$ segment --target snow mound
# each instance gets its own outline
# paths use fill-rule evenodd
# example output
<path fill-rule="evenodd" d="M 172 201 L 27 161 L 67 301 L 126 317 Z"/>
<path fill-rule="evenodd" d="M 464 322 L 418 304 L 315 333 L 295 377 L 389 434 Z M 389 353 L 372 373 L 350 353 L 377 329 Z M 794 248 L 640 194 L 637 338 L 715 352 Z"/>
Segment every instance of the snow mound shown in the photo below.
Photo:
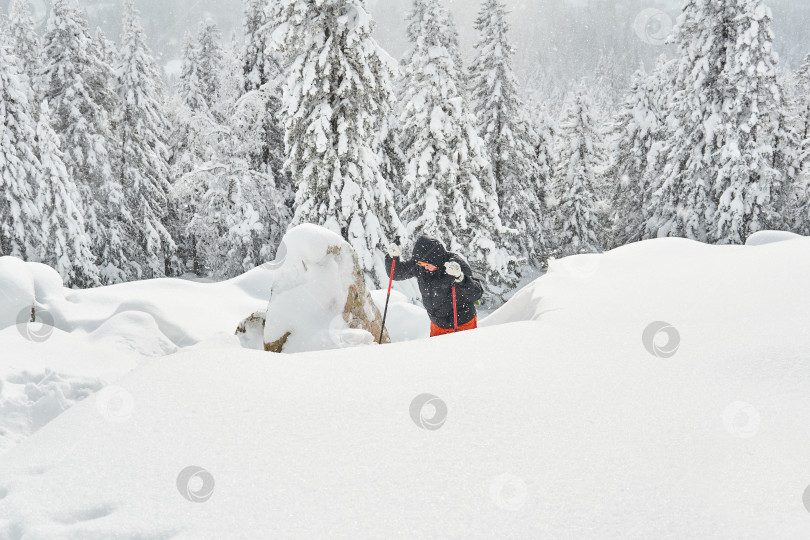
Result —
<path fill-rule="evenodd" d="M 751 235 L 746 241 L 746 246 L 757 246 L 780 242 L 798 239 L 803 237 L 792 232 L 782 231 L 761 231 Z"/>
<path fill-rule="evenodd" d="M 305 224 L 289 230 L 281 242 L 276 260 L 262 266 L 273 273 L 273 284 L 265 312 L 255 312 L 240 324 L 237 332 L 243 345 L 249 347 L 261 346 L 266 351 L 290 353 L 374 344 L 380 333 L 382 317 L 366 289 L 364 278 L 351 245 L 336 234 L 322 227 Z M 385 332 L 382 342 L 389 343 L 390 339 Z M 263 333 L 261 341 L 256 334 L 257 330 Z"/>
<path fill-rule="evenodd" d="M 406 294 L 392 289 L 386 321 L 386 328 L 390 335 L 392 342 L 408 341 L 430 337 L 430 320 L 424 308 L 410 303 Z M 385 310 L 387 290 L 371 291 L 372 299 L 381 313 Z M 397 287 L 403 282 L 396 282 Z"/>
<path fill-rule="evenodd" d="M 668 320 L 674 324 L 698 316 L 712 317 L 712 327 L 726 337 L 741 334 L 735 323 L 741 314 L 768 313 L 779 321 L 787 314 L 806 320 L 805 308 L 797 304 L 786 289 L 786 283 L 795 283 L 796 270 L 809 259 L 810 238 L 798 237 L 795 242 L 764 244 L 755 251 L 742 246 L 713 246 L 676 238 L 666 238 L 631 244 L 602 254 L 579 255 L 552 261 L 546 274 L 515 294 L 510 301 L 481 322 L 482 327 L 521 321 L 561 321 L 576 326 L 578 321 L 569 319 L 568 315 L 588 311 L 595 317 L 623 317 L 636 321 Z"/>
<path fill-rule="evenodd" d="M 273 273 L 258 268 L 234 279 L 217 283 L 198 283 L 180 279 L 161 279 L 135 282 L 84 290 L 65 289 L 59 275 L 48 266 L 36 263 L 27 263 L 12 257 L 0 257 L 0 330 L 17 326 L 25 337 L 36 339 L 35 331 L 43 331 L 46 340 L 54 328 L 75 335 L 77 339 L 105 340 L 111 337 L 122 345 L 145 357 L 160 356 L 212 339 L 219 340 L 224 335 L 232 335 L 233 329 L 245 312 L 254 310 L 265 304 L 272 286 Z M 35 328 L 31 322 L 52 328 Z"/>
<path fill-rule="evenodd" d="M 673 238 L 635 244 L 602 255 L 571 257 L 552 262 L 549 271 L 488 319 L 487 327 L 469 332 L 385 346 L 273 356 L 233 346 L 198 346 L 140 365 L 109 390 L 84 398 L 0 459 L 0 538 L 75 538 L 438 538 L 810 538 L 810 467 L 808 460 L 810 409 L 810 334 L 806 331 L 810 302 L 810 238 L 758 247 L 715 247 Z M 19 353 L 32 363 L 43 355 L 31 344 Z M 57 331 L 44 347 L 65 336 Z"/>
<path fill-rule="evenodd" d="M 31 319 L 31 309 L 39 310 L 61 294 L 63 283 L 61 278 L 57 272 L 48 266 L 37 263 L 27 263 L 13 257 L 5 256 L 0 258 L 0 315 L 0 329 L 16 325 L 21 321 L 25 323 Z"/>

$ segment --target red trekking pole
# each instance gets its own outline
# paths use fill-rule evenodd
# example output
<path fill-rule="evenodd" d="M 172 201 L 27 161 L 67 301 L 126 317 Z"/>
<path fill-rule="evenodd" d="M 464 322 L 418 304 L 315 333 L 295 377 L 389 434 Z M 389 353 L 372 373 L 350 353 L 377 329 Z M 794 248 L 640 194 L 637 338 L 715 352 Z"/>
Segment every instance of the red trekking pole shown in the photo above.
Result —
<path fill-rule="evenodd" d="M 378 341 L 378 344 L 381 344 L 383 336 L 387 314 L 390 298 L 395 267 L 396 263 L 396 259 L 392 257 L 392 264 L 390 274 L 389 284 L 384 312 L 381 329 Z M 398 235 L 395 240 L 397 245 L 401 245 L 401 241 Z"/>
<path fill-rule="evenodd" d="M 458 332 L 457 314 L 456 297 L 456 289 L 455 284 L 452 288 L 453 303 L 454 317 L 454 332 Z"/>

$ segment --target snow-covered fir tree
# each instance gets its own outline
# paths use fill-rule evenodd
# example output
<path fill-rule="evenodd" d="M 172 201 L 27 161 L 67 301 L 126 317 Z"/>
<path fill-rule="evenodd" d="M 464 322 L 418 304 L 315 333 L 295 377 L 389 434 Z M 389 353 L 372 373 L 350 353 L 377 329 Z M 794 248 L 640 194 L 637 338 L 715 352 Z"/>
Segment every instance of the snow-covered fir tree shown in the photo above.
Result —
<path fill-rule="evenodd" d="M 795 81 L 795 94 L 793 103 L 795 112 L 795 124 L 799 146 L 799 157 L 800 169 L 794 191 L 792 202 L 793 210 L 791 216 L 791 228 L 798 233 L 805 235 L 810 235 L 810 54 L 808 54 L 796 74 Z"/>
<path fill-rule="evenodd" d="M 605 162 L 605 154 L 602 141 L 594 123 L 591 111 L 592 104 L 584 88 L 580 87 L 568 106 L 559 127 L 558 138 L 559 167 L 555 187 L 557 231 L 559 244 L 558 251 L 562 256 L 603 251 L 604 218 L 596 196 L 603 172 L 602 168 Z"/>
<path fill-rule="evenodd" d="M 510 28 L 505 7 L 501 0 L 484 0 L 474 26 L 481 34 L 475 47 L 477 54 L 470 68 L 470 83 L 475 117 L 478 122 L 479 132 L 487 147 L 493 171 L 503 223 L 518 233 L 515 237 L 516 244 L 509 249 L 520 254 L 532 264 L 538 265 L 549 256 L 543 223 L 545 216 L 537 187 L 533 184 L 540 175 L 536 154 L 540 141 L 527 114 L 529 110 L 518 92 L 518 84 L 512 68 L 513 49 L 508 36 Z"/>
<path fill-rule="evenodd" d="M 797 71 L 795 80 L 796 88 L 795 102 L 797 117 L 798 136 L 802 142 L 802 146 L 804 157 L 809 157 L 806 151 L 808 143 L 810 140 L 810 54 L 808 54 L 800 67 Z M 810 164 L 805 161 L 802 165 L 802 172 L 810 170 Z"/>
<path fill-rule="evenodd" d="M 400 211 L 406 207 L 408 203 L 406 196 L 407 188 L 404 183 L 404 179 L 407 173 L 407 159 L 403 150 L 400 118 L 403 106 L 407 100 L 408 81 L 404 74 L 415 48 L 411 47 L 406 52 L 400 61 L 394 81 L 394 91 L 397 103 L 387 118 L 383 119 L 378 135 L 378 156 L 383 174 L 389 181 L 389 185 L 395 201 L 395 206 Z M 407 19 L 407 26 L 406 30 L 410 43 L 416 43 L 421 29 L 422 18 L 427 0 L 413 0 Z"/>
<path fill-rule="evenodd" d="M 533 139 L 534 148 L 535 176 L 532 180 L 532 187 L 541 206 L 542 226 L 544 233 L 544 237 L 549 254 L 553 253 L 554 247 L 559 244 L 555 239 L 554 220 L 553 195 L 553 183 L 557 166 L 555 152 L 555 136 L 556 130 L 553 117 L 545 104 L 532 104 L 530 107 L 532 128 L 535 135 Z"/>
<path fill-rule="evenodd" d="M 251 91 L 239 98 L 225 113 L 228 120 L 220 129 L 220 138 L 213 159 L 186 175 L 175 188 L 178 197 L 193 196 L 196 186 L 204 185 L 208 187 L 201 198 L 188 228 L 189 235 L 195 238 L 206 268 L 217 278 L 235 277 L 273 258 L 291 217 L 284 198 L 276 187 L 273 176 L 268 172 L 254 169 L 252 158 L 264 142 L 262 128 L 263 114 L 267 106 L 260 91 Z"/>
<path fill-rule="evenodd" d="M 121 104 L 117 90 L 118 74 L 118 69 L 121 65 L 121 57 L 116 44 L 109 40 L 101 28 L 97 28 L 93 41 L 94 49 L 94 56 L 99 59 L 99 80 L 108 81 L 111 91 L 105 95 L 109 98 L 100 102 L 106 110 L 107 116 L 110 120 L 110 128 L 114 136 L 115 144 L 110 146 L 108 150 L 112 163 L 119 163 L 121 158 L 120 153 L 120 146 L 119 127 L 117 123 L 120 118 Z"/>
<path fill-rule="evenodd" d="M 208 108 L 208 100 L 205 95 L 205 91 L 201 75 L 200 66 L 199 48 L 190 33 L 185 33 L 178 92 L 179 96 L 183 104 L 191 111 L 197 111 Z"/>
<path fill-rule="evenodd" d="M 777 57 L 773 49 L 770 11 L 761 0 L 686 0 L 683 13 L 676 26 L 673 40 L 679 51 L 678 75 L 672 88 L 675 98 L 667 123 L 668 129 L 654 173 L 663 180 L 649 205 L 654 209 L 645 226 L 649 236 L 682 236 L 696 240 L 723 243 L 743 243 L 748 235 L 764 228 L 777 227 L 781 219 L 778 204 L 786 184 L 793 183 L 789 171 L 776 168 L 790 161 L 789 157 L 779 156 L 780 140 L 790 140 L 790 134 L 779 132 L 785 129 L 782 90 L 776 76 Z"/>
<path fill-rule="evenodd" d="M 393 197 L 396 209 L 403 209 L 407 203 L 405 197 L 404 185 L 405 165 L 406 160 L 400 144 L 399 119 L 396 106 L 390 113 L 382 120 L 375 139 L 375 147 L 381 173 L 386 180 Z"/>
<path fill-rule="evenodd" d="M 197 64 L 196 68 L 200 94 L 210 109 L 214 108 L 221 84 L 220 77 L 222 72 L 224 54 L 221 41 L 221 34 L 217 25 L 212 20 L 207 20 L 201 23 L 198 34 L 197 43 L 196 60 Z"/>
<path fill-rule="evenodd" d="M 217 122 L 215 118 L 216 101 L 220 95 L 220 83 L 210 84 L 205 83 L 205 79 L 220 78 L 223 70 L 220 62 L 215 66 L 218 71 L 213 74 L 204 75 L 201 66 L 201 48 L 188 33 L 185 38 L 181 70 L 176 99 L 172 104 L 173 117 L 172 121 L 173 127 L 170 146 L 171 150 L 170 162 L 173 168 L 173 177 L 178 178 L 194 169 L 197 165 L 210 159 L 217 140 Z M 216 95 L 206 95 L 208 85 L 216 89 Z M 221 60 L 221 49 L 218 56 Z"/>
<path fill-rule="evenodd" d="M 7 46 L 3 45 L 4 36 L 0 33 L 0 255 L 10 255 L 29 260 L 38 260 L 41 237 L 41 216 L 34 201 L 39 173 L 39 162 L 37 158 L 36 125 L 28 98 L 30 91 L 26 78 L 19 73 L 20 61 Z"/>
<path fill-rule="evenodd" d="M 188 225 L 187 234 L 194 239 L 205 269 L 217 278 L 232 278 L 272 258 L 290 220 L 290 211 L 276 187 L 273 176 L 267 167 L 256 167 L 255 157 L 261 153 L 265 140 L 264 126 L 267 112 L 266 94 L 260 88 L 246 92 L 242 63 L 238 59 L 240 45 L 224 52 L 224 65 L 215 112 L 215 116 L 224 120 L 216 128 L 218 140 L 214 149 L 212 159 L 200 165 L 180 179 L 173 191 L 177 199 L 197 198 L 194 214 Z M 205 190 L 201 195 L 197 193 L 203 186 Z"/>
<path fill-rule="evenodd" d="M 654 73 L 648 75 L 642 68 L 633 75 L 629 92 L 611 124 L 608 143 L 610 150 L 610 165 L 605 174 L 611 185 L 611 228 L 608 247 L 616 247 L 644 239 L 644 226 L 651 190 L 655 188 L 654 181 L 647 172 L 651 153 L 655 144 L 663 140 L 665 133 L 665 120 L 668 110 L 665 95 L 668 89 L 666 83 L 671 77 L 675 63 L 661 58 Z"/>
<path fill-rule="evenodd" d="M 778 57 L 773 48 L 772 15 L 762 0 L 740 0 L 721 13 L 722 20 L 727 20 L 737 41 L 728 44 L 727 87 L 735 91 L 733 102 L 725 101 L 721 114 L 728 117 L 721 124 L 723 130 L 720 136 L 724 142 L 717 165 L 719 174 L 713 186 L 718 205 L 713 236 L 718 243 L 742 244 L 751 233 L 762 229 L 782 227 L 782 200 L 785 190 L 792 188 L 795 178 L 792 159 L 777 153 L 785 148 L 779 143 L 782 138 L 791 138 L 786 121 L 782 87 L 777 79 Z"/>
<path fill-rule="evenodd" d="M 100 27 L 96 29 L 95 41 L 100 52 L 100 56 L 104 61 L 106 65 L 113 69 L 120 64 L 121 61 L 120 54 L 114 43 L 108 39 L 106 35 Z"/>
<path fill-rule="evenodd" d="M 600 116 L 607 119 L 620 102 L 627 87 L 627 77 L 620 67 L 615 50 L 612 49 L 609 51 L 601 53 L 593 76 L 594 88 L 594 103 L 601 112 Z"/>
<path fill-rule="evenodd" d="M 208 188 L 203 176 L 194 177 L 200 184 L 193 186 L 184 185 L 180 190 L 178 182 L 195 169 L 213 158 L 220 134 L 220 127 L 208 102 L 216 98 L 205 97 L 200 58 L 200 48 L 191 35 L 186 33 L 184 44 L 180 76 L 176 95 L 169 104 L 168 111 L 172 127 L 169 140 L 169 159 L 171 181 L 175 188 L 171 190 L 168 212 L 167 228 L 178 247 L 177 254 L 183 265 L 176 272 L 187 269 L 198 275 L 205 274 L 204 254 L 197 249 L 197 239 L 188 233 L 187 227 L 194 215 L 198 205 Z M 186 195 L 179 198 L 173 195 L 181 191 Z"/>
<path fill-rule="evenodd" d="M 110 205 L 120 200 L 120 190 L 114 178 L 113 166 L 120 144 L 112 128 L 110 111 L 115 110 L 116 97 L 110 75 L 111 69 L 100 56 L 98 46 L 88 32 L 86 23 L 81 13 L 70 0 L 54 0 L 43 42 L 43 61 L 42 80 L 44 97 L 49 102 L 54 128 L 62 141 L 63 159 L 71 178 L 76 182 L 84 204 L 87 231 L 93 241 L 93 249 L 105 284 L 124 280 L 124 268 L 128 263 L 121 255 L 116 224 L 118 209 Z"/>
<path fill-rule="evenodd" d="M 41 68 L 41 44 L 40 39 L 35 30 L 31 10 L 30 0 L 12 0 L 9 6 L 9 40 L 14 53 L 21 63 L 22 72 L 29 80 L 28 84 L 31 90 L 29 98 L 33 104 L 39 101 L 40 88 L 39 72 Z"/>
<path fill-rule="evenodd" d="M 91 242 L 85 228 L 82 199 L 62 160 L 62 154 L 59 138 L 51 126 L 50 114 L 47 102 L 43 101 L 40 106 L 39 119 L 36 132 L 39 161 L 41 165 L 38 177 L 36 199 L 38 209 L 42 217 L 41 239 L 39 260 L 55 269 L 61 275 L 66 287 L 86 288 L 100 285 L 99 271 L 91 247 Z"/>
<path fill-rule="evenodd" d="M 269 55 L 272 33 L 275 29 L 275 25 L 269 25 L 268 9 L 266 0 L 247 0 L 245 7 L 243 26 L 245 38 L 245 43 L 242 52 L 242 60 L 244 77 L 245 91 L 256 90 L 260 88 L 269 81 L 275 79 L 279 70 L 273 64 L 275 58 Z"/>
<path fill-rule="evenodd" d="M 437 0 L 419 0 L 411 15 L 411 27 L 416 28 L 415 17 L 420 17 L 418 28 L 411 33 L 415 38 L 404 68 L 404 92 L 400 118 L 402 148 L 407 161 L 405 181 L 407 205 L 403 213 L 410 237 L 423 233 L 444 239 L 450 250 L 466 254 L 471 265 L 487 285 L 487 302 L 501 296 L 516 284 L 517 253 L 510 254 L 506 247 L 513 243 L 501 222 L 495 183 L 484 142 L 478 135 L 465 91 L 466 83 L 460 59 L 457 32 L 449 11 Z"/>
<path fill-rule="evenodd" d="M 162 85 L 159 74 L 145 40 L 138 13 L 135 9 L 133 0 L 126 0 L 124 8 L 119 85 L 121 112 L 118 121 L 122 145 L 121 158 L 117 172 L 123 191 L 127 213 L 122 217 L 128 233 L 124 248 L 131 264 L 129 268 L 138 273 L 128 278 L 147 279 L 165 276 L 167 260 L 173 256 L 175 245 L 164 223 L 167 211 L 169 184 L 166 140 L 169 126 L 162 104 Z"/>
<path fill-rule="evenodd" d="M 277 187 L 284 197 L 289 208 L 292 209 L 294 202 L 294 188 L 289 174 L 284 171 L 285 154 L 284 127 L 281 115 L 283 87 L 285 81 L 282 54 L 272 49 L 272 35 L 281 22 L 278 18 L 280 5 L 262 0 L 249 0 L 246 5 L 244 25 L 245 41 L 241 51 L 242 73 L 244 84 L 243 92 L 261 91 L 268 108 L 263 112 L 264 120 L 262 128 L 265 140 L 253 158 L 253 166 L 255 170 L 271 174 L 276 178 Z"/>
<path fill-rule="evenodd" d="M 393 99 L 389 58 L 372 37 L 374 24 L 363 0 L 282 0 L 283 17 L 289 24 L 274 34 L 275 45 L 284 47 L 290 61 L 284 108 L 286 127 L 287 167 L 298 187 L 293 224 L 312 223 L 322 225 L 342 235 L 353 246 L 369 284 L 377 286 L 386 280 L 387 272 L 384 262 L 384 248 L 402 229 L 389 188 L 381 173 L 374 149 L 375 136 L 381 121 L 390 110 Z"/>

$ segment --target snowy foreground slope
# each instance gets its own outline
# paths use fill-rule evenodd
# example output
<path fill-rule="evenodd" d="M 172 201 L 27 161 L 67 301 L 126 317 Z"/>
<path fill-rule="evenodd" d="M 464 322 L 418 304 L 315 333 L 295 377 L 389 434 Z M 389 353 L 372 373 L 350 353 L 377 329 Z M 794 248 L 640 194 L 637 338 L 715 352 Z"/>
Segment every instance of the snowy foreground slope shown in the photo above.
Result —
<path fill-rule="evenodd" d="M 12 328 L 0 332 L 3 370 L 12 362 L 59 369 L 66 363 L 77 377 L 84 363 L 94 378 L 107 362 L 129 372 L 111 387 L 81 400 L 0 458 L 0 538 L 293 538 L 297 537 L 460 538 L 810 538 L 810 429 L 810 281 L 810 238 L 739 247 L 711 247 L 673 238 L 636 244 L 599 256 L 581 256 L 555 261 L 547 274 L 523 290 L 475 331 L 428 340 L 292 355 L 277 355 L 241 349 L 226 339 L 196 344 L 164 357 L 117 357 L 120 344 L 97 341 L 73 349 L 67 333 L 33 345 Z"/>

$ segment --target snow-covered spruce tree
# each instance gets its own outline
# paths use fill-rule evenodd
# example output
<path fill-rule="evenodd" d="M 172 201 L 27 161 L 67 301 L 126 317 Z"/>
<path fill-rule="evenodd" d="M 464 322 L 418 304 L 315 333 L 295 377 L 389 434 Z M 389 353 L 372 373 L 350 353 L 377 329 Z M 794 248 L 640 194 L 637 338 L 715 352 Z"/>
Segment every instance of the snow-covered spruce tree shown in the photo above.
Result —
<path fill-rule="evenodd" d="M 125 224 L 130 235 L 126 240 L 125 249 L 133 269 L 137 268 L 139 280 L 166 276 L 167 259 L 174 257 L 175 245 L 164 223 L 167 210 L 169 185 L 168 151 L 166 143 L 169 126 L 162 104 L 162 84 L 153 59 L 146 44 L 138 13 L 135 9 L 133 0 L 126 0 L 124 6 L 119 83 L 121 110 L 118 122 L 122 146 L 121 157 L 117 172 L 124 194 L 124 202 L 133 221 Z"/>
<path fill-rule="evenodd" d="M 261 128 L 264 135 L 264 141 L 252 160 L 254 169 L 271 174 L 276 178 L 277 188 L 285 198 L 287 206 L 292 210 L 294 202 L 295 191 L 289 174 L 284 171 L 285 154 L 284 127 L 281 115 L 284 78 L 283 61 L 280 52 L 272 50 L 272 35 L 281 22 L 278 16 L 281 5 L 263 0 L 248 0 L 245 11 L 244 31 L 245 41 L 241 51 L 241 58 L 244 84 L 243 92 L 260 91 L 265 95 L 261 98 L 267 103 L 267 109 L 263 112 L 264 122 Z"/>
<path fill-rule="evenodd" d="M 212 157 L 217 139 L 217 123 L 214 117 L 215 110 L 209 103 L 214 104 L 220 95 L 218 82 L 214 85 L 217 93 L 207 97 L 204 79 L 212 77 L 208 75 L 203 76 L 200 49 L 191 36 L 186 34 L 182 63 L 176 98 L 172 105 L 173 115 L 172 123 L 174 127 L 170 139 L 170 161 L 173 171 L 172 178 L 178 178 L 194 169 L 198 165 L 207 161 Z M 221 63 L 215 76 L 219 78 L 222 72 Z"/>
<path fill-rule="evenodd" d="M 521 254 L 530 264 L 539 265 L 548 257 L 548 247 L 545 242 L 543 225 L 544 213 L 537 189 L 533 184 L 540 174 L 535 154 L 539 136 L 534 130 L 527 113 L 528 109 L 519 94 L 517 81 L 512 68 L 513 49 L 509 40 L 509 25 L 505 8 L 500 0 L 484 0 L 474 26 L 481 34 L 475 47 L 477 54 L 470 68 L 470 85 L 479 132 L 486 145 L 491 162 L 503 224 L 519 233 L 515 235 L 516 245 L 508 246 L 512 252 Z"/>
<path fill-rule="evenodd" d="M 721 114 L 729 118 L 722 123 L 724 144 L 718 164 L 719 174 L 713 185 L 718 204 L 713 235 L 716 242 L 726 244 L 743 244 L 750 233 L 767 228 L 780 228 L 784 226 L 783 218 L 785 190 L 792 189 L 795 180 L 794 159 L 781 152 L 791 149 L 792 145 L 784 145 L 782 139 L 794 140 L 785 116 L 786 110 L 781 85 L 777 78 L 778 57 L 773 48 L 772 15 L 762 0 L 743 0 L 728 5 L 722 15 L 728 22 L 737 41 L 728 44 L 727 88 L 735 90 L 733 103 L 726 102 Z"/>
<path fill-rule="evenodd" d="M 26 79 L 19 74 L 19 61 L 9 48 L 0 43 L 0 122 L 0 255 L 9 255 L 28 260 L 37 260 L 40 253 L 41 241 L 41 216 L 34 202 L 35 185 L 39 172 L 39 164 L 36 154 L 35 124 L 28 99 L 30 90 Z M 0 31 L 0 40 L 5 39 Z"/>
<path fill-rule="evenodd" d="M 185 34 L 184 42 L 178 92 L 181 100 L 186 107 L 192 111 L 197 111 L 208 108 L 208 100 L 205 95 L 202 78 L 200 74 L 200 66 L 199 49 L 190 33 Z"/>
<path fill-rule="evenodd" d="M 594 101 L 596 106 L 604 113 L 600 116 L 603 116 L 607 119 L 621 101 L 623 94 L 627 87 L 627 77 L 616 60 L 617 56 L 616 51 L 612 49 L 609 51 L 600 53 L 599 59 L 593 76 L 594 86 Z"/>
<path fill-rule="evenodd" d="M 111 68 L 100 58 L 98 45 L 89 34 L 83 16 L 70 0 L 54 0 L 43 42 L 43 63 L 42 80 L 44 97 L 49 102 L 54 129 L 62 141 L 63 159 L 70 177 L 76 182 L 84 204 L 86 229 L 92 240 L 103 283 L 115 283 L 125 279 L 124 268 L 129 264 L 118 247 L 121 232 L 117 224 L 118 209 L 114 205 L 121 200 L 120 187 L 113 175 L 113 161 L 118 154 L 120 144 L 112 129 L 109 111 L 115 110 L 116 96 L 109 76 Z"/>
<path fill-rule="evenodd" d="M 611 184 L 610 199 L 611 203 L 610 236 L 608 247 L 617 247 L 644 239 L 644 224 L 649 210 L 648 203 L 655 181 L 647 174 L 651 152 L 655 144 L 663 140 L 665 133 L 665 120 L 668 110 L 665 95 L 669 87 L 665 84 L 673 71 L 674 61 L 667 62 L 662 59 L 658 64 L 654 73 L 648 75 L 642 68 L 633 75 L 629 92 L 612 122 L 608 136 L 610 163 L 605 175 Z"/>
<path fill-rule="evenodd" d="M 581 87 L 571 101 L 559 126 L 558 139 L 559 168 L 555 188 L 557 231 L 559 244 L 558 253 L 563 256 L 603 251 L 604 221 L 596 194 L 600 183 L 605 156 L 603 144 L 598 131 L 594 125 L 590 109 L 592 105 L 583 87 Z"/>
<path fill-rule="evenodd" d="M 270 41 L 274 27 L 268 25 L 267 0 L 246 0 L 243 25 L 245 42 L 241 55 L 242 59 L 245 87 L 245 91 L 257 90 L 270 80 L 274 79 L 277 71 L 272 65 L 273 58 L 268 56 Z"/>
<path fill-rule="evenodd" d="M 375 148 L 382 175 L 386 180 L 393 197 L 395 208 L 399 211 L 407 205 L 404 191 L 405 157 L 400 144 L 399 123 L 399 116 L 395 107 L 381 122 L 375 141 Z"/>
<path fill-rule="evenodd" d="M 206 267 L 216 278 L 230 278 L 241 274 L 273 258 L 291 217 L 289 210 L 270 173 L 253 168 L 252 157 L 264 142 L 262 130 L 263 114 L 266 109 L 263 92 L 251 91 L 242 96 L 225 111 L 228 122 L 220 127 L 220 139 L 213 158 L 184 177 L 175 188 L 179 197 L 185 196 L 183 190 L 201 185 L 208 186 L 188 227 L 189 235 L 194 237 Z"/>
<path fill-rule="evenodd" d="M 43 101 L 40 106 L 39 119 L 36 132 L 40 167 L 36 200 L 38 209 L 42 217 L 41 240 L 39 260 L 55 269 L 61 275 L 66 287 L 88 288 L 100 285 L 99 271 L 91 247 L 91 241 L 85 230 L 82 199 L 63 162 L 59 138 L 51 126 L 50 114 L 47 102 Z"/>
<path fill-rule="evenodd" d="M 174 187 L 170 193 L 167 228 L 178 246 L 178 256 L 183 264 L 174 273 L 188 269 L 199 275 L 205 274 L 203 254 L 198 251 L 196 238 L 188 234 L 187 227 L 194 215 L 198 205 L 208 188 L 203 177 L 193 177 L 201 184 L 178 186 L 178 182 L 191 172 L 213 158 L 219 136 L 220 127 L 209 105 L 209 98 L 204 95 L 203 78 L 201 74 L 200 49 L 191 36 L 186 33 L 180 75 L 177 92 L 168 107 L 172 128 L 169 140 L 169 160 L 171 181 Z M 174 195 L 181 190 L 185 195 L 179 198 Z M 191 181 L 186 177 L 185 183 Z"/>
<path fill-rule="evenodd" d="M 198 34 L 196 57 L 197 64 L 196 68 L 200 93 L 210 109 L 214 108 L 221 84 L 220 77 L 222 72 L 224 55 L 221 40 L 221 34 L 216 24 L 209 19 L 201 23 Z"/>
<path fill-rule="evenodd" d="M 795 99 L 796 113 L 798 117 L 797 122 L 799 139 L 802 141 L 802 151 L 804 159 L 810 157 L 807 152 L 808 144 L 810 144 L 810 53 L 805 58 L 802 64 L 796 73 L 796 94 Z M 810 164 L 806 161 L 802 163 L 802 172 L 810 170 Z"/>
<path fill-rule="evenodd" d="M 554 246 L 560 245 L 555 239 L 554 220 L 554 204 L 553 183 L 557 166 L 555 153 L 555 137 L 556 129 L 553 118 L 545 104 L 539 105 L 534 104 L 530 107 L 532 127 L 535 136 L 533 140 L 534 148 L 535 176 L 532 180 L 532 187 L 541 206 L 542 226 L 548 255 L 553 255 Z"/>
<path fill-rule="evenodd" d="M 380 171 L 374 148 L 375 135 L 381 120 L 390 110 L 393 99 L 391 80 L 392 67 L 387 62 L 388 57 L 372 37 L 373 22 L 366 8 L 365 0 L 282 0 L 283 18 L 289 22 L 274 34 L 275 44 L 285 47 L 291 61 L 285 95 L 287 167 L 298 187 L 293 224 L 312 223 L 322 225 L 342 235 L 353 246 L 369 285 L 378 286 L 386 280 L 387 272 L 384 262 L 384 248 L 402 229 L 389 188 Z"/>
<path fill-rule="evenodd" d="M 39 102 L 39 74 L 41 67 L 41 42 L 35 30 L 31 12 L 30 0 L 12 0 L 9 6 L 9 40 L 14 53 L 21 63 L 22 73 L 28 78 L 31 91 L 29 98 L 32 104 Z"/>
<path fill-rule="evenodd" d="M 799 146 L 799 157 L 800 169 L 792 198 L 791 229 L 803 235 L 810 235 L 810 54 L 808 54 L 796 74 L 795 81 L 795 94 L 793 103 L 795 112 L 795 124 Z"/>
<path fill-rule="evenodd" d="M 782 117 L 784 113 L 782 90 L 776 76 L 777 57 L 773 49 L 770 11 L 761 0 L 686 0 L 683 13 L 676 26 L 673 39 L 679 50 L 679 68 L 673 89 L 676 96 L 667 123 L 668 131 L 653 173 L 664 180 L 649 204 L 654 209 L 645 226 L 649 236 L 682 236 L 696 240 L 723 243 L 743 243 L 748 235 L 764 228 L 778 226 L 780 221 L 778 202 L 785 184 L 793 182 L 787 171 L 776 168 L 790 159 L 778 155 L 781 140 L 789 140 L 791 135 L 779 131 L 788 128 Z"/>
<path fill-rule="evenodd" d="M 402 147 L 407 160 L 405 181 L 406 197 L 409 203 L 402 213 L 410 235 L 427 234 L 442 239 L 451 250 L 464 254 L 473 268 L 486 284 L 485 302 L 500 298 L 516 284 L 517 253 L 511 254 L 505 246 L 514 245 L 501 221 L 496 189 L 484 142 L 478 135 L 465 92 L 466 84 L 460 61 L 457 32 L 449 11 L 436 0 L 420 0 L 422 7 L 420 24 L 404 70 L 404 92 L 400 118 Z M 412 16 L 421 12 L 415 9 Z"/>
<path fill-rule="evenodd" d="M 93 40 L 95 57 L 100 60 L 99 80 L 107 81 L 111 92 L 107 93 L 108 98 L 100 102 L 105 109 L 110 122 L 110 128 L 114 136 L 115 144 L 110 146 L 108 150 L 112 164 L 119 163 L 121 158 L 120 153 L 120 146 L 119 127 L 117 123 L 120 118 L 120 107 L 121 103 L 117 92 L 118 70 L 121 64 L 121 57 L 115 43 L 109 40 L 101 29 L 97 27 L 95 36 Z"/>
<path fill-rule="evenodd" d="M 101 28 L 97 28 L 96 31 L 95 41 L 99 49 L 100 55 L 106 65 L 114 69 L 114 68 L 120 64 L 121 60 L 120 54 L 115 44 L 108 39 Z"/>
<path fill-rule="evenodd" d="M 188 235 L 194 238 L 204 267 L 218 278 L 232 278 L 272 258 L 290 220 L 290 211 L 276 188 L 272 174 L 266 167 L 255 167 L 255 156 L 259 154 L 265 141 L 263 129 L 267 109 L 266 94 L 259 89 L 246 92 L 241 62 L 235 61 L 240 52 L 235 48 L 225 52 L 225 61 L 215 113 L 224 122 L 216 128 L 218 139 L 212 159 L 200 165 L 180 179 L 173 190 L 178 199 L 194 197 L 200 186 L 205 186 L 187 230 Z"/>

